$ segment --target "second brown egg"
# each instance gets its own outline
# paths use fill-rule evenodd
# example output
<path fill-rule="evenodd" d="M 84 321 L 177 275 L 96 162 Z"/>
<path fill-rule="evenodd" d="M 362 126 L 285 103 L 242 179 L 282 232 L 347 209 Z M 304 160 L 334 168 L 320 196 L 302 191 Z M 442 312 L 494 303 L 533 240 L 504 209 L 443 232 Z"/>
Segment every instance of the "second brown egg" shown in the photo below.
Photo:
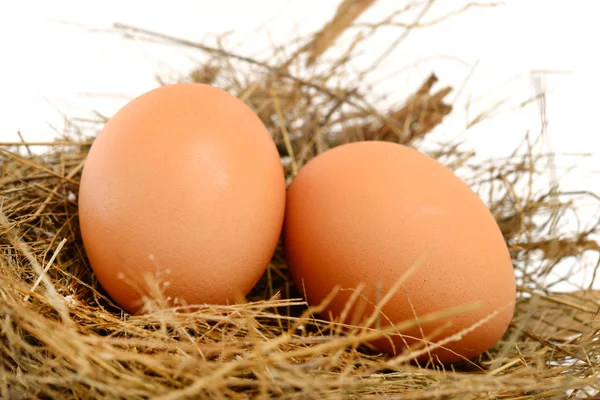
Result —
<path fill-rule="evenodd" d="M 432 323 L 425 323 L 372 343 L 381 351 L 397 354 L 427 338 L 431 350 L 419 356 L 420 361 L 431 359 L 450 362 L 478 355 L 496 344 L 507 330 L 513 314 L 516 291 L 512 262 L 499 227 L 487 207 L 467 185 L 442 164 L 412 148 L 393 143 L 369 141 L 342 145 L 322 153 L 307 163 L 299 172 L 288 189 L 284 230 L 284 248 L 290 271 L 297 287 L 311 305 L 319 305 L 337 286 L 341 291 L 320 315 L 340 322 L 360 325 L 365 322 L 393 286 L 417 263 L 421 262 L 383 307 L 377 321 L 383 327 L 420 318 L 449 308 L 480 304 L 480 308 L 466 312 Z M 461 333 L 442 347 L 431 347 L 434 342 Z M 365 285 L 353 303 L 348 303 L 361 285 Z"/>

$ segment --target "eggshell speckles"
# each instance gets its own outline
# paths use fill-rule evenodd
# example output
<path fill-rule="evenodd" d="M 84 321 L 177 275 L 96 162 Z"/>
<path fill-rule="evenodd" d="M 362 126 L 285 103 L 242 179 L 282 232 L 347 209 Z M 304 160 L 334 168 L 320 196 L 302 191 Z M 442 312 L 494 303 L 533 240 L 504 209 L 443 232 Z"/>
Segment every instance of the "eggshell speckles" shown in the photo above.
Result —
<path fill-rule="evenodd" d="M 165 295 L 192 304 L 231 302 L 248 293 L 265 270 L 278 242 L 283 221 L 285 202 L 284 176 L 278 153 L 269 132 L 251 109 L 240 100 L 222 90 L 202 84 L 174 84 L 155 89 L 136 98 L 119 110 L 98 135 L 88 155 L 82 176 L 79 197 L 79 214 L 82 237 L 87 255 L 97 277 L 110 296 L 126 310 L 134 312 L 140 307 L 140 292 L 148 277 L 164 281 Z"/>
<path fill-rule="evenodd" d="M 445 346 L 448 350 L 435 349 L 430 353 L 443 362 L 452 362 L 464 357 L 470 358 L 481 353 L 497 343 L 506 330 L 513 315 L 516 292 L 512 262 L 497 223 L 483 202 L 466 184 L 440 163 L 413 149 L 397 144 L 382 142 L 359 142 L 336 147 L 318 156 L 305 165 L 294 179 L 288 190 L 284 228 L 284 249 L 292 276 L 297 286 L 311 304 L 319 304 L 338 284 L 342 289 L 321 316 L 339 318 L 353 290 L 363 283 L 362 296 L 348 312 L 344 322 L 359 324 L 373 311 L 373 307 L 418 259 L 429 253 L 383 309 L 382 326 L 414 319 L 415 312 L 418 316 L 481 300 L 483 307 L 451 318 L 420 326 L 427 338 L 438 329 L 444 329 L 441 336 L 431 338 L 434 342 L 468 327 L 498 310 L 498 314 L 481 326 Z M 396 354 L 406 349 L 404 343 L 417 344 L 413 338 L 394 335 L 392 341 L 385 339 L 375 341 L 374 345 L 383 351 Z M 424 337 L 418 328 L 403 333 L 418 338 Z M 430 356 L 426 354 L 419 359 L 426 360 Z"/>

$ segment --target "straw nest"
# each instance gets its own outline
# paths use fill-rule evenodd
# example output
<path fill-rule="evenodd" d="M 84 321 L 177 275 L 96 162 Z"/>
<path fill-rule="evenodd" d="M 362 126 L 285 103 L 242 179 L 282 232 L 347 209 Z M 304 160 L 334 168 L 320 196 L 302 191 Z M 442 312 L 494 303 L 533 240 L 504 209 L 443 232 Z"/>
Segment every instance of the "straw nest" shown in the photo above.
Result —
<path fill-rule="evenodd" d="M 453 109 L 446 99 L 451 87 L 439 87 L 433 74 L 399 106 L 380 110 L 370 104 L 361 80 L 370 70 L 361 71 L 351 80 L 341 79 L 356 47 L 382 26 L 391 25 L 399 12 L 380 24 L 367 26 L 349 40 L 349 48 L 337 48 L 338 57 L 322 56 L 354 24 L 357 17 L 375 2 L 343 0 L 336 14 L 317 34 L 290 44 L 298 51 L 286 56 L 276 50 L 266 62 L 236 55 L 223 48 L 214 48 L 127 26 L 114 26 L 120 33 L 199 50 L 207 61 L 182 79 L 218 85 L 245 100 L 263 120 L 277 143 L 289 180 L 306 161 L 338 143 L 360 140 L 387 140 L 424 149 L 464 178 L 480 195 L 496 217 L 511 252 L 518 281 L 517 308 L 509 330 L 497 346 L 477 358 L 450 365 L 418 365 L 408 352 L 392 358 L 369 349 L 362 334 L 341 334 L 334 324 L 317 319 L 291 284 L 280 248 L 246 304 L 203 307 L 191 314 L 158 308 L 146 315 L 134 316 L 124 313 L 107 298 L 88 266 L 78 231 L 77 206 L 78 179 L 94 134 L 104 121 L 92 125 L 92 135 L 74 134 L 53 143 L 2 143 L 1 153 L 0 275 L 0 397 L 8 399 L 50 398 L 54 399 L 125 398 L 330 398 L 476 398 L 523 399 L 580 398 L 597 392 L 600 355 L 596 317 L 600 299 L 599 293 L 586 288 L 570 293 L 554 293 L 548 277 L 567 260 L 576 269 L 584 264 L 583 254 L 600 251 L 593 239 L 598 223 L 582 223 L 577 231 L 561 229 L 576 212 L 578 202 L 595 197 L 588 193 L 562 193 L 556 184 L 535 190 L 534 182 L 546 176 L 547 155 L 539 138 L 525 137 L 520 147 L 503 158 L 474 163 L 471 152 L 460 150 L 459 144 L 427 142 L 427 136 Z M 35 145 L 45 145 L 46 152 L 31 152 Z M 418 26 L 418 17 L 409 26 Z"/>

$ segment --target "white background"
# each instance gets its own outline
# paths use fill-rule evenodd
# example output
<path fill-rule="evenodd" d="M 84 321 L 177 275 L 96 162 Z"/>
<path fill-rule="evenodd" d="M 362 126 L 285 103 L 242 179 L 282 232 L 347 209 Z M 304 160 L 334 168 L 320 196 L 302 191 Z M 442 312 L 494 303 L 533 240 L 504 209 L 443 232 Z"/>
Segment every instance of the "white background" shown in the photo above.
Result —
<path fill-rule="evenodd" d="M 91 2 L 71 0 L 35 1 L 31 0 L 13 1 L 0 0 L 0 141 L 18 141 L 17 130 L 29 141 L 53 139 L 64 127 L 64 117 L 88 115 L 92 109 L 109 116 L 130 98 L 156 86 L 155 74 L 181 73 L 194 66 L 194 60 L 180 49 L 128 40 L 110 30 L 115 21 L 198 41 L 209 40 L 218 34 L 231 31 L 226 43 L 237 45 L 235 52 L 261 57 L 275 44 L 283 44 L 297 35 L 306 35 L 322 26 L 335 12 L 338 2 L 325 0 L 284 1 L 254 0 L 197 1 L 185 0 L 164 1 L 112 0 Z M 577 171 L 561 182 L 564 189 L 600 191 L 599 174 L 600 169 L 599 128 L 600 58 L 597 53 L 600 36 L 600 0 L 508 0 L 498 7 L 476 8 L 435 26 L 414 30 L 374 76 L 384 82 L 373 91 L 395 92 L 394 100 L 401 100 L 432 71 L 440 77 L 440 84 L 460 87 L 469 75 L 468 83 L 456 102 L 457 111 L 441 128 L 441 135 L 461 135 L 467 116 L 463 106 L 471 102 L 471 116 L 503 100 L 499 116 L 462 135 L 483 156 L 507 156 L 528 130 L 535 134 L 540 130 L 539 112 L 535 104 L 518 112 L 510 110 L 534 94 L 531 70 L 545 70 L 544 81 L 547 92 L 548 146 L 560 153 L 590 153 Z M 360 20 L 378 21 L 407 2 L 397 0 L 382 0 Z M 387 30 L 364 49 L 368 54 L 377 55 L 403 30 L 396 28 Z M 430 20 L 450 10 L 463 8 L 465 1 L 437 1 L 424 20 Z M 572 165 L 575 159 L 558 157 L 559 166 Z M 599 208 L 589 207 L 583 217 L 596 217 Z"/>

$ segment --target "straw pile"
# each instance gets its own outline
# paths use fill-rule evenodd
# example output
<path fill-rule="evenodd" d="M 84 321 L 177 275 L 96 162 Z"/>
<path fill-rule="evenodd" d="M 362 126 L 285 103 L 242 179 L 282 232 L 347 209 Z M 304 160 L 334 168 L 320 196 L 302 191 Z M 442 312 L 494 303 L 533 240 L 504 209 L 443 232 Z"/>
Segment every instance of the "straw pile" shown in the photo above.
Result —
<path fill-rule="evenodd" d="M 184 79 L 217 85 L 234 93 L 253 107 L 275 137 L 289 180 L 311 157 L 343 142 L 361 140 L 390 140 L 424 149 L 464 178 L 480 195 L 496 217 L 513 256 L 518 285 L 518 305 L 511 327 L 501 342 L 480 357 L 451 365 L 420 365 L 412 361 L 410 353 L 391 358 L 377 353 L 364 344 L 364 335 L 343 335 L 333 324 L 317 319 L 290 282 L 280 248 L 246 304 L 227 306 L 206 306 L 190 314 L 158 309 L 144 316 L 129 316 L 107 299 L 88 266 L 78 231 L 77 198 L 79 175 L 93 138 L 76 135 L 51 143 L 2 143 L 1 154 L 0 273 L 0 397 L 8 399 L 72 399 L 295 398 L 402 398 L 545 399 L 594 397 L 600 358 L 597 323 L 600 295 L 587 287 L 572 293 L 555 293 L 547 278 L 567 260 L 576 268 L 584 264 L 583 254 L 600 253 L 600 246 L 593 239 L 599 224 L 582 223 L 577 231 L 560 229 L 577 210 L 577 203 L 594 197 L 593 193 L 562 193 L 555 184 L 538 191 L 532 183 L 545 177 L 547 160 L 540 138 L 525 137 L 520 147 L 504 158 L 473 163 L 472 152 L 460 150 L 458 144 L 427 142 L 428 135 L 453 109 L 446 99 L 452 88 L 439 86 L 433 73 L 400 107 L 380 110 L 369 103 L 360 79 L 340 79 L 356 46 L 395 17 L 360 32 L 333 61 L 322 56 L 373 2 L 345 0 L 340 5 L 337 13 L 323 29 L 294 47 L 298 51 L 284 58 L 277 50 L 268 60 L 281 60 L 273 64 L 240 56 L 225 50 L 117 24 L 118 32 L 199 50 L 208 60 Z M 30 151 L 36 145 L 48 146 L 42 154 Z"/>

